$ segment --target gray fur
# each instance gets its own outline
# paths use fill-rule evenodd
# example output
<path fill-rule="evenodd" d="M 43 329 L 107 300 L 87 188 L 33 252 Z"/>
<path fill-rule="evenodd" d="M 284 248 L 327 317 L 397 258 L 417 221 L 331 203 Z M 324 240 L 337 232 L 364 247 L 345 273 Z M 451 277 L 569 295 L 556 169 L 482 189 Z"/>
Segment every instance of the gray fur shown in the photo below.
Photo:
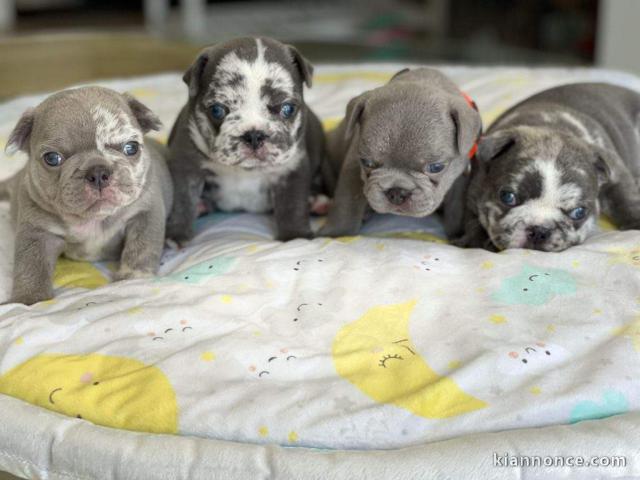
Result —
<path fill-rule="evenodd" d="M 7 152 L 22 150 L 30 156 L 26 166 L 6 184 L 11 194 L 11 215 L 16 231 L 13 289 L 10 302 L 31 304 L 53 297 L 52 276 L 57 258 L 62 254 L 72 259 L 89 261 L 121 259 L 116 278 L 121 279 L 151 275 L 156 273 L 163 247 L 165 221 L 170 209 L 173 195 L 171 181 L 164 157 L 164 146 L 143 137 L 151 129 L 158 129 L 161 123 L 152 112 L 131 96 L 100 87 L 83 87 L 53 94 L 35 108 L 25 111 L 9 138 Z M 65 160 L 58 166 L 47 166 L 43 157 L 46 152 L 59 152 Z M 132 141 L 139 142 L 139 152 L 128 157 L 122 151 L 124 143 Z M 104 183 L 97 187 L 91 172 L 99 168 L 105 173 Z"/>
<path fill-rule="evenodd" d="M 429 215 L 438 209 L 451 186 L 468 166 L 468 154 L 482 130 L 479 113 L 469 105 L 456 85 L 438 71 L 426 68 L 399 71 L 388 84 L 360 95 L 349 102 L 344 119 L 334 132 L 329 133 L 328 147 L 332 170 L 340 172 L 334 200 L 326 225 L 320 230 L 320 234 L 329 236 L 352 235 L 359 231 L 366 209 L 370 207 L 377 212 L 422 217 Z M 446 167 L 442 172 L 433 174 L 426 172 L 427 165 L 438 162 L 445 163 Z M 375 163 L 375 168 L 366 168 L 360 164 L 363 158 Z M 391 192 L 400 192 L 396 198 Z M 394 196 L 399 204 L 392 203 Z"/>
<path fill-rule="evenodd" d="M 591 232 L 601 211 L 609 215 L 620 229 L 640 229 L 640 94 L 627 89 L 607 84 L 584 83 L 556 87 L 533 96 L 504 113 L 491 127 L 481 142 L 466 196 L 465 218 L 458 231 L 457 245 L 495 249 L 519 247 L 550 251 L 560 251 L 584 241 Z M 506 189 L 513 191 L 518 199 L 517 205 L 511 208 L 500 201 L 499 192 Z M 577 221 L 569 217 L 569 212 L 579 207 L 588 209 L 585 218 Z M 540 239 L 535 236 L 536 228 L 546 232 Z"/>
<path fill-rule="evenodd" d="M 313 68 L 295 48 L 268 38 L 252 38 L 246 37 L 204 48 L 183 78 L 189 87 L 189 99 L 176 121 L 169 139 L 170 157 L 169 165 L 175 184 L 174 207 L 168 223 L 167 236 L 181 243 L 193 237 L 193 223 L 198 213 L 198 204 L 202 199 L 209 208 L 230 211 L 242 210 L 258 212 L 274 211 L 278 240 L 312 236 L 309 221 L 309 198 L 313 181 L 327 172 L 324 166 L 324 136 L 320 121 L 304 103 L 303 82 L 310 87 Z M 250 131 L 263 131 L 267 138 L 253 151 L 242 137 Z M 279 106 L 286 102 L 296 104 L 296 112 L 289 120 L 278 114 Z M 224 104 L 228 112 L 222 121 L 210 115 L 214 103 Z"/>

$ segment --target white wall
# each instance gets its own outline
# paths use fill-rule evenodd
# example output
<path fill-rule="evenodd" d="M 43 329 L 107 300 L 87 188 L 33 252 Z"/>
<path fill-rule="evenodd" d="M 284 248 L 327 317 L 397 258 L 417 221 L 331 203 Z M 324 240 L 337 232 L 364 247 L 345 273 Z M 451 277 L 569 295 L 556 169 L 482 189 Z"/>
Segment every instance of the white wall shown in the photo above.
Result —
<path fill-rule="evenodd" d="M 596 52 L 596 62 L 598 66 L 625 70 L 640 74 L 640 0 L 600 0 L 600 8 L 598 24 Z"/>

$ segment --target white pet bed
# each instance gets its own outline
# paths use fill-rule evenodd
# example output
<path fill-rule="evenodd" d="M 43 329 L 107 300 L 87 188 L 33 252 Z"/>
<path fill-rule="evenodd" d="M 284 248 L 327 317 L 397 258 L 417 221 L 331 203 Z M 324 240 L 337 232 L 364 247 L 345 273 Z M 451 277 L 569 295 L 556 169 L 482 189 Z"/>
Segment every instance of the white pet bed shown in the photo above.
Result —
<path fill-rule="evenodd" d="M 640 233 L 604 230 L 581 246 L 556 254 L 514 250 L 499 254 L 447 246 L 437 219 L 411 220 L 377 215 L 367 222 L 361 237 L 273 242 L 273 222 L 269 216 L 216 214 L 199 219 L 195 241 L 182 252 L 165 251 L 159 279 L 109 283 L 113 265 L 60 261 L 55 275 L 56 299 L 31 306 L 0 306 L 0 427 L 0 469 L 25 477 L 59 479 L 212 479 L 297 478 L 301 479 L 520 478 L 595 478 L 640 476 L 640 394 L 635 373 L 640 369 Z M 608 81 L 640 90 L 640 80 L 627 74 L 588 69 L 442 68 L 478 103 L 486 125 L 515 102 L 549 86 L 581 80 Z M 319 68 L 307 99 L 329 128 L 339 120 L 350 97 L 385 82 L 401 65 Z M 161 116 L 167 128 L 158 136 L 163 141 L 187 93 L 178 73 L 102 83 L 134 94 Z M 13 236 L 5 203 L 0 208 L 0 299 L 8 297 L 12 267 Z M 4 142 L 20 113 L 43 97 L 28 97 L 0 105 L 0 144 Z M 536 467 L 501 466 L 508 455 L 541 456 Z M 2 177 L 21 167 L 25 157 L 0 158 Z M 568 468 L 577 456 L 592 466 Z"/>

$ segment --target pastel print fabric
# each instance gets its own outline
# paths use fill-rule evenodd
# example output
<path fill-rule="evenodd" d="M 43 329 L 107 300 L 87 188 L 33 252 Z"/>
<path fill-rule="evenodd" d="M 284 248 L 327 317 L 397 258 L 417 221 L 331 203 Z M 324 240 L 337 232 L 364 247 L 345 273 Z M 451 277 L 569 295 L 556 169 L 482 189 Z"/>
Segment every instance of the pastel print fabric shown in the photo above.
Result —
<path fill-rule="evenodd" d="M 185 250 L 166 250 L 158 278 L 111 283 L 113 263 L 88 264 L 61 259 L 56 269 L 56 299 L 31 306 L 0 306 L 0 392 L 82 422 L 134 431 L 327 449 L 394 449 L 477 433 L 556 425 L 567 425 L 639 411 L 640 397 L 633 373 L 640 368 L 640 240 L 638 232 L 603 232 L 581 246 L 556 255 L 518 250 L 497 254 L 447 246 L 437 221 L 374 216 L 359 237 L 273 242 L 273 222 L 269 216 L 218 213 L 198 219 L 196 240 Z M 445 69 L 478 104 L 487 123 L 519 99 L 549 86 L 574 80 L 608 80 L 640 89 L 635 77 L 590 70 Z M 366 67 L 356 70 L 343 67 L 321 67 L 308 97 L 329 128 L 339 120 L 349 97 L 386 81 L 399 66 Z M 157 112 L 169 127 L 186 94 L 177 74 L 108 84 L 132 92 Z M 6 298 L 10 285 L 12 237 L 5 204 L 0 214 L 0 289 Z M 6 138 L 20 111 L 38 100 L 29 97 L 0 106 L 0 137 Z M 7 175 L 19 168 L 24 157 L 1 158 L 0 169 Z"/>

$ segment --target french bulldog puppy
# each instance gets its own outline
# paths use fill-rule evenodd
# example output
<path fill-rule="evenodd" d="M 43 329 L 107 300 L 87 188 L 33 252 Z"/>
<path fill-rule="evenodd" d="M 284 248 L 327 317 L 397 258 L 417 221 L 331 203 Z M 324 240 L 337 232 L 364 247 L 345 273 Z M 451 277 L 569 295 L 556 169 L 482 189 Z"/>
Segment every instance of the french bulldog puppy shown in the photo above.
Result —
<path fill-rule="evenodd" d="M 328 137 L 328 151 L 332 169 L 340 172 L 333 204 L 326 223 L 318 234 L 326 236 L 352 235 L 358 233 L 368 206 L 377 212 L 422 217 L 432 214 L 442 203 L 445 196 L 454 182 L 467 168 L 482 127 L 480 116 L 474 103 L 449 79 L 439 71 L 427 68 L 406 69 L 397 73 L 386 85 L 364 93 L 349 102 L 344 120 Z"/>
<path fill-rule="evenodd" d="M 120 266 L 115 278 L 122 279 L 153 275 L 157 270 L 164 243 L 165 223 L 173 197 L 171 180 L 160 145 L 144 138 L 144 134 L 161 126 L 160 121 L 147 107 L 129 95 L 98 87 L 82 87 L 53 94 L 36 107 L 25 111 L 10 135 L 6 148 L 8 154 L 20 150 L 27 153 L 29 158 L 24 168 L 7 183 L 11 200 L 11 217 L 16 229 L 13 289 L 10 302 L 32 304 L 53 297 L 52 276 L 57 259 L 62 254 L 71 259 L 90 261 L 120 259 Z"/>
<path fill-rule="evenodd" d="M 593 228 L 602 209 L 622 229 L 639 229 L 640 223 L 640 95 L 634 91 L 607 84 L 584 83 L 561 86 L 536 94 L 504 113 L 481 140 L 468 187 L 463 235 L 455 242 L 461 246 L 493 249 L 524 248 L 546 251 L 560 251 L 584 241 Z"/>
<path fill-rule="evenodd" d="M 304 102 L 303 85 L 311 86 L 313 67 L 295 48 L 272 39 L 246 37 L 204 48 L 183 77 L 189 91 L 188 101 L 180 113 L 169 138 L 170 159 L 169 165 L 175 184 L 174 206 L 168 223 L 167 236 L 181 244 L 193 237 L 193 224 L 201 197 L 209 210 L 266 212 L 274 209 L 278 240 L 312 236 L 309 221 L 309 200 L 313 178 L 319 175 L 324 154 L 324 136 L 320 121 Z"/>

